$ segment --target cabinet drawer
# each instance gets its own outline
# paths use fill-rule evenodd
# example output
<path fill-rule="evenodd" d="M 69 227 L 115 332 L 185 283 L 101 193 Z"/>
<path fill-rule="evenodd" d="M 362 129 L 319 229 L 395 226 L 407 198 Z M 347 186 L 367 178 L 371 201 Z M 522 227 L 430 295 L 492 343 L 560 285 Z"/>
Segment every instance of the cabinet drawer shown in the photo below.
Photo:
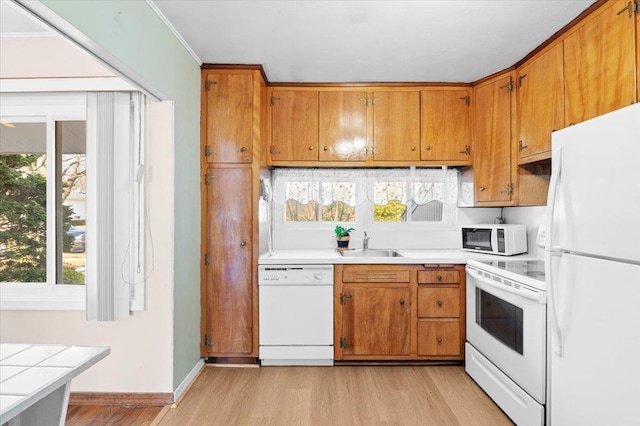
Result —
<path fill-rule="evenodd" d="M 410 271 L 406 270 L 400 270 L 396 271 L 392 270 L 367 270 L 353 268 L 345 268 L 343 271 L 342 282 L 345 283 L 383 282 L 388 283 L 405 283 L 410 282 Z"/>
<path fill-rule="evenodd" d="M 420 321 L 418 324 L 418 355 L 457 356 L 461 354 L 460 329 L 460 323 L 457 321 Z"/>
<path fill-rule="evenodd" d="M 441 270 L 437 270 L 433 271 L 418 271 L 418 284 L 428 284 L 451 283 L 460 283 L 460 278 L 459 271 L 455 270 L 449 270 L 445 271 Z"/>
<path fill-rule="evenodd" d="M 454 318 L 460 316 L 460 289 L 456 287 L 443 288 L 425 287 L 418 288 L 418 317 L 445 317 Z"/>

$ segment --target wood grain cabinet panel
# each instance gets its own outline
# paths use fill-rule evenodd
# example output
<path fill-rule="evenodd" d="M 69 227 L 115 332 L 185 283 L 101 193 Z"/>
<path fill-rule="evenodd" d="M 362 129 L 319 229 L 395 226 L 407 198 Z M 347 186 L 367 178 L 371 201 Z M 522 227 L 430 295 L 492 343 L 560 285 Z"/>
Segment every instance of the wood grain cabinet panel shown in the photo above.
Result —
<path fill-rule="evenodd" d="M 458 287 L 446 288 L 420 287 L 418 290 L 418 317 L 433 318 L 441 318 L 443 317 L 456 318 L 460 316 L 460 290 Z"/>
<path fill-rule="evenodd" d="M 421 161 L 436 161 L 442 164 L 455 164 L 466 165 L 470 163 L 471 132 L 471 89 L 455 89 L 439 90 L 435 89 L 421 91 Z"/>
<path fill-rule="evenodd" d="M 418 324 L 418 355 L 431 356 L 459 356 L 462 354 L 461 349 L 461 338 L 459 321 L 420 321 Z"/>
<path fill-rule="evenodd" d="M 367 141 L 367 119 L 368 101 L 366 92 L 330 91 L 319 93 L 319 161 L 340 161 L 359 162 L 366 161 L 368 152 Z"/>
<path fill-rule="evenodd" d="M 607 2 L 604 6 L 593 13 L 582 22 L 564 39 L 564 81 L 566 105 L 565 125 L 572 125 L 629 105 L 636 101 L 635 63 L 634 15 L 632 2 L 625 0 Z"/>
<path fill-rule="evenodd" d="M 270 97 L 271 117 L 271 143 L 269 148 L 272 161 L 318 161 L 318 91 L 286 91 L 274 89 Z"/>
<path fill-rule="evenodd" d="M 408 285 L 398 287 L 386 285 L 380 283 L 363 286 L 346 285 L 342 291 L 342 331 L 339 342 L 342 350 L 342 355 L 410 355 L 411 345 L 411 293 Z"/>
<path fill-rule="evenodd" d="M 373 160 L 378 161 L 420 161 L 420 91 L 398 92 L 374 92 L 372 96 L 373 110 Z"/>
<path fill-rule="evenodd" d="M 430 270 L 426 271 L 418 271 L 418 284 L 435 284 L 456 283 L 460 283 L 460 272 L 457 270 Z"/>
<path fill-rule="evenodd" d="M 207 272 L 205 292 L 205 332 L 210 341 L 205 344 L 207 356 L 218 356 L 222 354 L 251 354 L 253 350 L 253 287 L 255 269 L 252 264 L 252 173 L 251 167 L 236 167 L 232 168 L 211 168 L 207 170 L 206 201 L 208 206 L 206 219 L 207 233 L 206 247 L 210 262 Z"/>
<path fill-rule="evenodd" d="M 515 170 L 512 163 L 511 126 L 513 79 L 513 72 L 508 72 L 481 83 L 474 87 L 474 123 L 475 127 L 474 144 L 472 149 L 473 161 L 474 190 L 476 205 L 508 205 L 512 204 L 515 185 Z"/>
<path fill-rule="evenodd" d="M 203 122 L 204 152 L 206 161 L 210 163 L 251 163 L 252 159 L 253 133 L 253 115 L 254 87 L 253 76 L 251 72 L 239 73 L 218 72 L 217 70 L 206 70 L 202 72 L 203 82 L 203 114 L 205 118 Z"/>
<path fill-rule="evenodd" d="M 517 92 L 518 154 L 518 164 L 524 164 L 545 159 L 551 158 L 551 135 L 553 131 L 559 130 L 564 127 L 564 92 L 563 69 L 563 54 L 562 43 L 558 43 L 521 67 L 517 69 L 516 88 Z"/>

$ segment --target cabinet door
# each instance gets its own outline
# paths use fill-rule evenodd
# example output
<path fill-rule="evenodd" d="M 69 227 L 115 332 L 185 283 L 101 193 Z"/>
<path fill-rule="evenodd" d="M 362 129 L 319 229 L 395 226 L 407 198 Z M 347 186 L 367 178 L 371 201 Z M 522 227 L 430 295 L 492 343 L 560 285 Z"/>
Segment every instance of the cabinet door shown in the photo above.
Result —
<path fill-rule="evenodd" d="M 253 322 L 252 284 L 254 280 L 252 264 L 252 217 L 251 170 L 248 166 L 234 168 L 211 168 L 207 169 L 208 183 L 206 187 L 207 199 L 207 253 L 211 262 L 206 269 L 205 327 L 211 342 L 206 348 L 207 356 L 225 354 L 248 354 L 252 352 Z"/>
<path fill-rule="evenodd" d="M 474 116 L 475 132 L 473 152 L 473 167 L 475 198 L 476 202 L 510 202 L 513 189 L 511 175 L 511 91 L 513 86 L 511 74 L 501 76 L 480 84 L 475 89 L 475 97 Z"/>
<path fill-rule="evenodd" d="M 205 157 L 209 163 L 250 163 L 252 159 L 252 145 L 253 137 L 252 133 L 253 111 L 253 76 L 249 74 L 222 74 L 210 72 L 204 72 L 203 113 L 205 117 L 204 129 L 205 135 Z"/>
<path fill-rule="evenodd" d="M 409 286 L 393 286 L 389 284 L 373 284 L 365 286 L 344 285 L 343 289 L 342 320 L 342 335 L 340 341 L 343 355 L 408 355 L 410 351 L 411 311 L 411 295 Z"/>
<path fill-rule="evenodd" d="M 272 127 L 270 153 L 272 161 L 318 161 L 318 91 L 280 91 L 274 90 L 270 99 Z"/>
<path fill-rule="evenodd" d="M 372 94 L 373 112 L 373 139 L 374 153 L 373 160 L 378 161 L 418 161 L 420 157 L 420 93 L 416 91 L 406 92 L 376 92 Z"/>
<path fill-rule="evenodd" d="M 562 43 L 559 43 L 531 62 L 526 64 L 517 70 L 517 95 L 518 105 L 517 109 L 519 133 L 518 138 L 519 165 L 551 157 L 551 133 L 564 127 L 563 57 Z"/>
<path fill-rule="evenodd" d="M 633 12 L 625 8 L 632 6 L 632 2 L 626 0 L 610 2 L 564 39 L 564 56 L 566 112 L 565 121 L 566 125 L 575 124 L 629 105 L 635 101 L 634 26 Z"/>
<path fill-rule="evenodd" d="M 461 345 L 460 326 L 459 321 L 420 321 L 418 324 L 418 355 L 431 356 L 458 356 L 462 354 Z"/>
<path fill-rule="evenodd" d="M 319 92 L 319 157 L 320 161 L 365 161 L 367 156 L 367 92 Z"/>
<path fill-rule="evenodd" d="M 421 151 L 421 160 L 436 161 L 454 161 L 464 163 L 468 163 L 470 159 L 471 131 L 471 96 L 471 89 L 463 89 L 459 90 L 427 90 L 421 92 L 422 122 L 421 132 L 422 136 Z"/>

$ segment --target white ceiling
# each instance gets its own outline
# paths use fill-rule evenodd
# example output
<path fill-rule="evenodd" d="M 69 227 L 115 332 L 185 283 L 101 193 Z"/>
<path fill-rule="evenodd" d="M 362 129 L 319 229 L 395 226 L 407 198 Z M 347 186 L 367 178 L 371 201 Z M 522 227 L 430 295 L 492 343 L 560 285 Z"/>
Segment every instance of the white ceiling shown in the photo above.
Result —
<path fill-rule="evenodd" d="M 591 5 L 594 0 L 520 0 L 378 1 L 374 0 L 326 1 L 282 1 L 154 0 L 152 1 L 204 64 L 262 64 L 270 82 L 471 82 L 513 65 Z"/>

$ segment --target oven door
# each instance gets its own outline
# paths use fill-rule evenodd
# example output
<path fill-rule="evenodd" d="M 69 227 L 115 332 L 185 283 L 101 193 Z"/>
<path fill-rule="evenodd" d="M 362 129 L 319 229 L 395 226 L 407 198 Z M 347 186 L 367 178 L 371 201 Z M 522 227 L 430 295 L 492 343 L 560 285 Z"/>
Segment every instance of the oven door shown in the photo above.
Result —
<path fill-rule="evenodd" d="M 546 301 L 544 292 L 486 273 L 467 265 L 467 340 L 483 355 L 537 401 L 541 404 L 545 404 L 546 334 Z"/>

